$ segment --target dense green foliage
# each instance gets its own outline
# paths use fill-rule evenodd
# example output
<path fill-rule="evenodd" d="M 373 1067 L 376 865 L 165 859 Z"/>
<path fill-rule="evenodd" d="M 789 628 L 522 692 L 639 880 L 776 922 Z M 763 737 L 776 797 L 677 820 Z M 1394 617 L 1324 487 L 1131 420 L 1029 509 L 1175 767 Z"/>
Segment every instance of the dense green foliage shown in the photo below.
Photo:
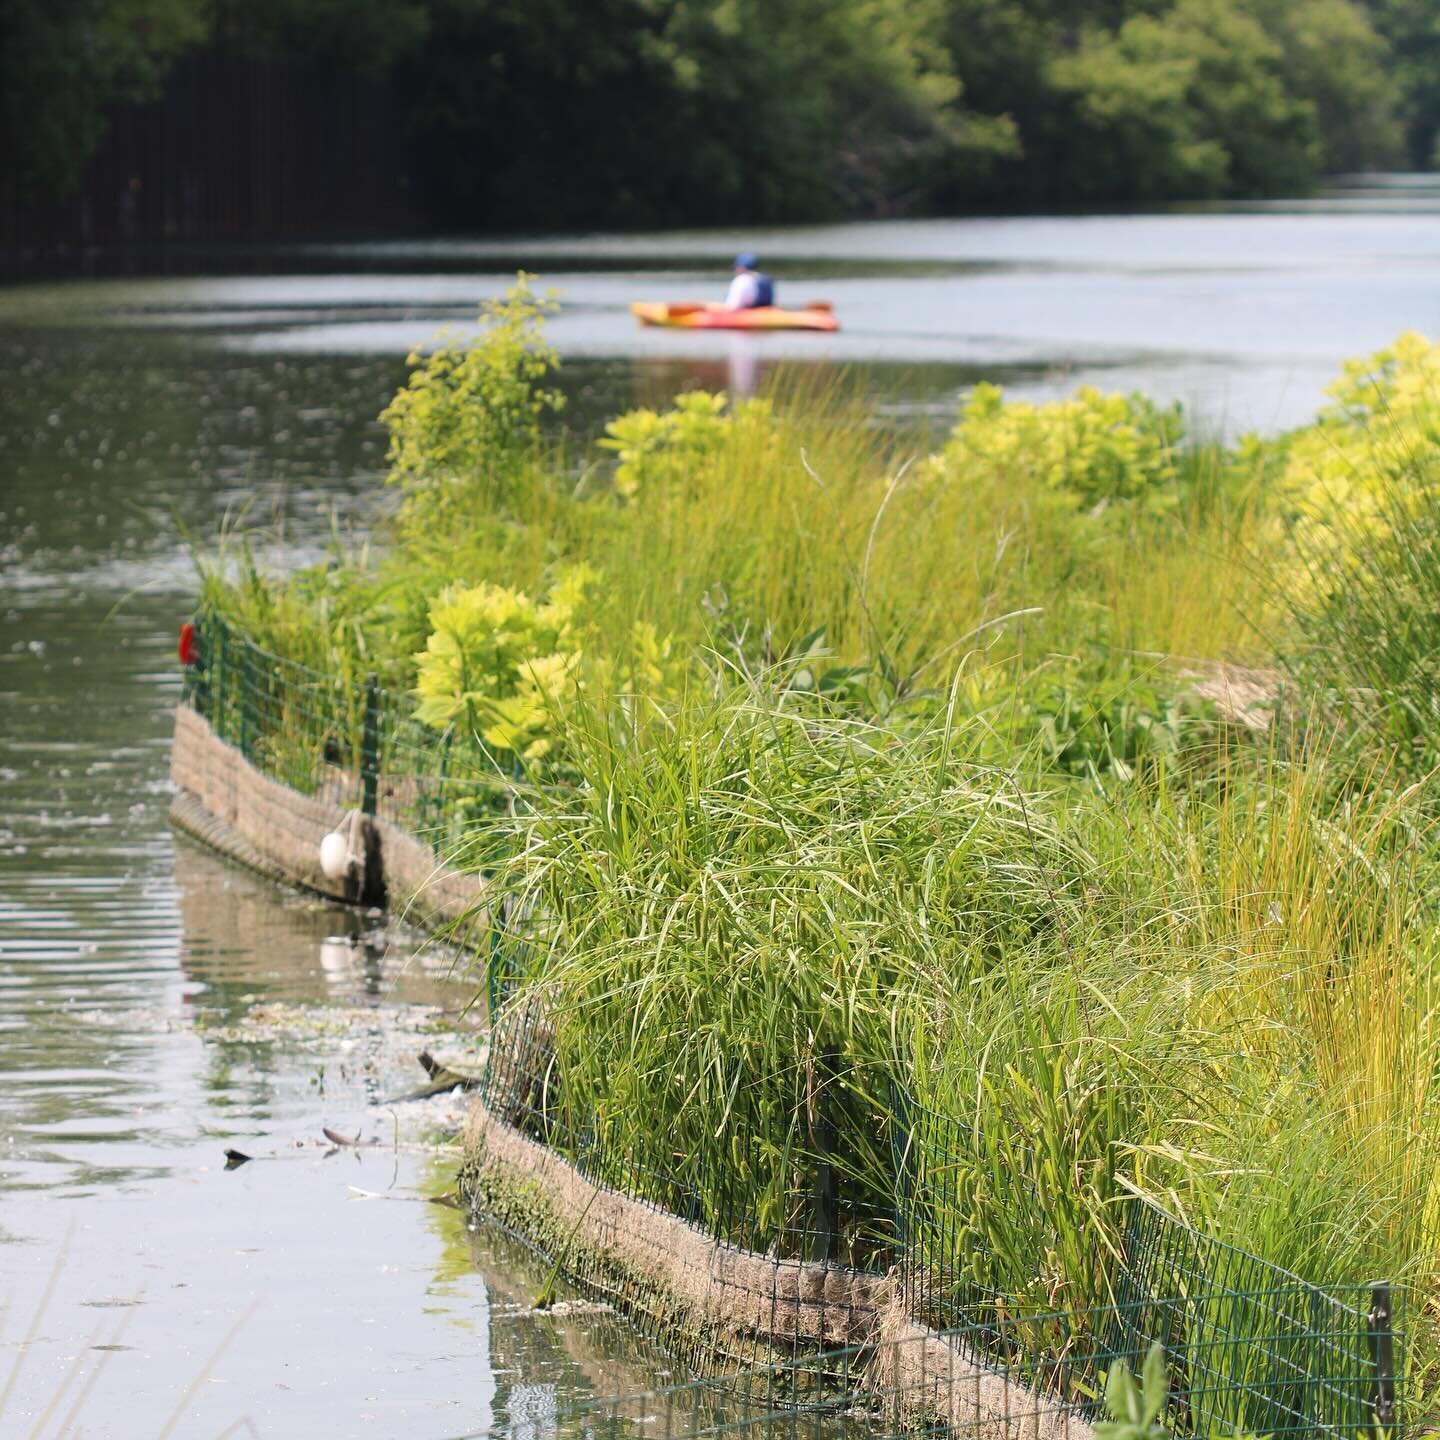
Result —
<path fill-rule="evenodd" d="M 429 44 L 417 51 L 408 74 L 420 99 L 413 116 L 428 190 L 446 213 L 493 225 L 615 223 L 813 214 L 879 206 L 907 187 L 923 184 L 924 167 L 941 156 L 989 154 L 997 127 L 974 119 L 957 101 L 959 88 L 936 32 L 940 4 L 864 3 L 803 0 L 784 6 L 737 0 L 701 4 L 618 0 L 578 6 L 567 0 L 476 5 L 438 0 Z M 472 163 L 451 164 L 457 141 Z"/>
<path fill-rule="evenodd" d="M 209 11 L 203 0 L 8 0 L 0 9 L 0 163 L 19 196 L 64 195 L 75 184 L 81 166 L 103 134 L 106 107 L 120 100 L 148 98 L 158 91 L 171 58 L 206 37 Z"/>
<path fill-rule="evenodd" d="M 1440 351 L 1414 333 L 1374 356 L 1348 365 L 1319 424 L 1293 441 L 1281 477 L 1296 515 L 1294 540 L 1304 568 L 1291 602 L 1296 614 L 1295 641 L 1285 656 L 1297 684 L 1320 691 L 1319 724 L 1339 726 L 1341 738 L 1374 754 L 1391 784 L 1419 786 L 1416 800 L 1435 810 L 1426 785 L 1440 761 L 1440 669 L 1434 637 L 1440 618 L 1440 374 Z"/>
<path fill-rule="evenodd" d="M 409 488 L 413 505 L 407 519 L 422 528 L 431 496 L 438 511 L 445 511 L 444 491 L 455 486 L 474 488 L 477 473 L 487 473 L 497 485 L 539 447 L 544 418 L 562 407 L 562 396 L 540 384 L 558 362 L 554 351 L 534 344 L 538 321 L 554 307 L 534 295 L 524 278 L 505 303 L 486 306 L 487 334 L 484 345 L 449 344 L 440 346 L 422 363 L 419 352 L 410 354 L 412 379 L 381 416 L 390 431 L 391 480 Z"/>
<path fill-rule="evenodd" d="M 1440 114 L 1433 85 L 1440 21 L 1422 0 L 845 0 L 763 4 L 758 0 L 385 0 L 214 0 L 13 0 L 0 20 L 0 89 L 8 114 L 6 157 L 29 190 L 64 193 L 99 136 L 106 105 L 153 92 L 170 57 L 209 36 L 219 51 L 390 76 L 399 103 L 420 194 L 436 222 L 485 227 L 756 220 L 990 205 L 1142 202 L 1302 191 L 1323 173 L 1402 158 L 1428 165 Z"/>
<path fill-rule="evenodd" d="M 1405 128 L 1408 159 L 1418 169 L 1435 165 L 1440 144 L 1440 89 L 1435 82 L 1440 63 L 1440 9 L 1428 0 L 1372 0 L 1376 26 L 1388 42 L 1393 59 L 1393 82 L 1398 95 L 1397 109 Z"/>
<path fill-rule="evenodd" d="M 1086 1309 L 1112 1299 L 1126 1198 L 1138 1195 L 1265 1260 L 1320 1282 L 1412 1281 L 1416 1369 L 1434 1356 L 1424 1317 L 1440 1272 L 1440 868 L 1433 783 L 1440 540 L 1434 455 L 1440 428 L 1440 350 L 1415 335 L 1346 370 L 1322 419 L 1293 435 L 1219 452 L 1187 445 L 1179 412 L 1095 392 L 1034 406 L 979 388 L 942 448 L 909 456 L 842 396 L 790 390 L 736 407 L 703 393 L 617 418 L 578 465 L 533 425 L 547 382 L 535 300 L 525 286 L 491 312 L 489 336 L 422 358 L 389 415 L 404 496 L 383 556 L 350 555 L 294 577 L 209 574 L 206 597 L 268 647 L 342 676 L 376 669 L 412 692 L 453 766 L 468 751 L 504 780 L 505 804 L 463 814 L 506 905 L 504 944 L 522 995 L 542 1005 L 550 1063 L 544 1112 L 553 1137 L 596 1135 L 639 1176 L 683 1175 L 687 1206 L 722 1231 L 738 1210 L 781 1248 L 811 1246 L 816 1165 L 838 1177 L 826 1251 L 868 1262 L 885 1239 L 895 1180 L 894 1096 L 949 1126 L 953 1147 L 915 1157 L 932 1182 L 912 1243 L 958 1246 L 968 1283 L 1001 1306 Z M 500 410 L 457 431 L 452 404 Z M 466 452 L 454 434 L 521 436 Z"/>

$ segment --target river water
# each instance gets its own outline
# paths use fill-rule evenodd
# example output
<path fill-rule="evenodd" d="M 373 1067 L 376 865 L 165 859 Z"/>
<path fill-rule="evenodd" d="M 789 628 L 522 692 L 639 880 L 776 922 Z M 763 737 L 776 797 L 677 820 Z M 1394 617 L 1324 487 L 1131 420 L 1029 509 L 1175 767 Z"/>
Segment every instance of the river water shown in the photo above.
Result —
<path fill-rule="evenodd" d="M 1297 206 L 1182 215 L 888 224 L 791 231 L 368 245 L 149 258 L 150 267 L 221 273 L 80 280 L 0 289 L 0 1233 L 0 1434 L 455 1436 L 587 1395 L 638 1389 L 667 1377 L 664 1359 L 610 1316 L 536 1316 L 529 1305 L 543 1278 L 518 1248 L 434 1200 L 453 1189 L 455 1102 L 381 1103 L 421 1082 L 418 1049 L 473 1063 L 479 1039 L 455 1018 L 472 993 L 450 954 L 373 916 L 349 914 L 259 881 L 173 835 L 166 821 L 168 740 L 180 682 L 172 655 L 194 577 L 186 535 L 208 540 L 226 522 L 257 526 L 269 562 L 290 565 L 318 556 L 333 525 L 362 529 L 383 503 L 380 410 L 403 376 L 405 351 L 445 322 L 463 326 L 519 265 L 559 288 L 565 308 L 553 325 L 578 426 L 692 384 L 747 390 L 781 361 L 852 370 L 899 423 L 944 424 L 976 378 L 1042 396 L 1088 381 L 1186 401 L 1203 431 L 1276 430 L 1309 418 L 1341 359 L 1440 323 L 1440 189 L 1396 178 Z M 626 310 L 630 299 L 715 295 L 740 244 L 759 250 L 791 301 L 821 294 L 837 304 L 841 334 L 748 336 L 638 331 Z M 335 1148 L 321 1128 L 382 1143 Z M 255 1158 L 227 1171 L 227 1148 Z"/>

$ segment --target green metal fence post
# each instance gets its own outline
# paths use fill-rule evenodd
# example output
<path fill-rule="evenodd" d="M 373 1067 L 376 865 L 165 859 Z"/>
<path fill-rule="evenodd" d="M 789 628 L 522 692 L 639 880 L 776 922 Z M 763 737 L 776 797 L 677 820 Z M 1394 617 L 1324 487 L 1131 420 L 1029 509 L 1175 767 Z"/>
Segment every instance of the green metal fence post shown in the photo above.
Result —
<path fill-rule="evenodd" d="M 376 815 L 378 787 L 379 688 L 376 675 L 372 674 L 367 679 L 364 717 L 362 732 L 361 777 L 362 785 L 362 810 L 368 816 Z"/>
<path fill-rule="evenodd" d="M 914 1169 L 916 1161 L 908 1093 L 891 1078 L 887 1083 L 887 1105 L 894 1184 L 892 1212 L 893 1234 L 892 1244 L 906 1301 L 910 1300 L 910 1219 L 914 1205 Z"/>
<path fill-rule="evenodd" d="M 209 696 L 208 669 L 210 661 L 208 646 L 209 636 L 202 617 L 197 615 L 192 622 L 195 651 L 195 663 L 186 670 L 183 696 L 197 714 L 204 718 L 209 718 Z"/>
<path fill-rule="evenodd" d="M 812 1194 L 811 1233 L 807 1258 L 827 1263 L 832 1258 L 835 1236 L 837 1203 L 835 1170 L 832 1161 L 837 1145 L 833 1090 L 839 1071 L 839 1049 L 834 1046 L 825 1046 L 817 1057 L 809 1084 L 810 1093 L 807 1098 L 808 1137 L 815 1163 Z"/>
<path fill-rule="evenodd" d="M 254 702 L 254 647 L 247 637 L 242 643 L 240 670 L 240 705 L 238 747 L 245 758 L 251 759 L 254 748 L 254 727 L 252 723 L 252 709 Z"/>
<path fill-rule="evenodd" d="M 488 1019 L 492 1027 L 501 1005 L 501 988 L 500 967 L 502 962 L 501 951 L 501 928 L 504 922 L 504 896 L 497 904 L 492 904 L 489 915 L 489 943 L 486 963 Z"/>
<path fill-rule="evenodd" d="M 446 795 L 446 784 L 454 731 L 453 725 L 446 730 L 441 747 L 436 786 L 434 792 L 434 813 L 433 820 L 437 830 L 444 824 L 444 811 Z M 441 833 L 436 836 L 434 847 L 439 852 L 448 842 L 449 834 Z"/>
<path fill-rule="evenodd" d="M 223 621 L 217 621 L 216 662 L 214 676 L 213 710 L 209 718 L 215 734 L 223 741 L 227 739 L 227 729 L 225 721 L 225 705 L 227 653 L 227 628 Z"/>
<path fill-rule="evenodd" d="M 1395 1382 L 1396 1370 L 1391 1287 L 1387 1282 L 1372 1287 L 1372 1306 L 1368 1316 L 1369 1338 L 1375 1371 L 1374 1416 L 1377 1430 L 1385 1434 L 1394 1428 L 1396 1413 Z"/>

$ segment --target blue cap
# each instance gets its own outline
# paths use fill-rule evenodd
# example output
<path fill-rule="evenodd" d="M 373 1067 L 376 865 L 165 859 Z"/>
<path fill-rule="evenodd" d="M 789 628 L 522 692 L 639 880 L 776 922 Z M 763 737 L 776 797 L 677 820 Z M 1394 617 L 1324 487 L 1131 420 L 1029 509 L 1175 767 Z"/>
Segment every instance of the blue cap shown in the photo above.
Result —
<path fill-rule="evenodd" d="M 746 251 L 738 254 L 733 265 L 737 269 L 754 270 L 758 263 L 757 258 L 753 253 Z"/>

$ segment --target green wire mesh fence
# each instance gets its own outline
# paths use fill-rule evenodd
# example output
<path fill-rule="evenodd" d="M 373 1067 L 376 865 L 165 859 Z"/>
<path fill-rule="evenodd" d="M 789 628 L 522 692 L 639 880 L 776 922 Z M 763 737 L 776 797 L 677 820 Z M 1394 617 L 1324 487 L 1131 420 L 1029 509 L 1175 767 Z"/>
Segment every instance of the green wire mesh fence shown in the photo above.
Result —
<path fill-rule="evenodd" d="M 780 1176 L 764 1162 L 753 1164 L 732 1155 L 725 1160 L 676 1153 L 661 1136 L 650 1154 L 639 1155 L 616 1140 L 609 1125 L 561 1081 L 542 1002 L 532 990 L 511 995 L 504 981 L 513 973 L 513 963 L 502 959 L 490 967 L 501 978 L 482 1092 L 490 1111 L 568 1158 L 590 1180 L 689 1221 L 728 1246 L 795 1259 L 831 1261 L 862 1269 L 886 1269 L 894 1262 L 901 1222 L 890 1184 L 880 1190 L 844 1183 L 834 1166 L 823 1170 L 798 1148 Z M 871 1096 L 861 1091 L 845 1113 L 851 1124 L 881 1137 L 892 1124 L 892 1102 L 884 1089 Z M 784 1089 L 786 1104 L 797 1111 L 804 1106 L 803 1077 L 798 1071 L 766 1079 L 772 1090 Z M 757 1192 L 782 1197 L 762 1218 L 756 1204 Z"/>
<path fill-rule="evenodd" d="M 1120 1311 L 1130 1342 L 1101 1356 L 1077 1354 L 1069 1340 L 1077 1328 L 1100 1332 L 1114 1314 L 1109 1309 L 1094 1312 L 1054 1311 L 1007 1318 L 997 1324 L 954 1327 L 945 1331 L 884 1336 L 873 1342 L 757 1365 L 653 1391 L 547 1408 L 531 1390 L 502 1405 L 500 1419 L 485 1433 L 520 1440 L 618 1440 L 644 1436 L 654 1440 L 743 1440 L 886 1440 L 890 1437 L 949 1436 L 998 1440 L 1092 1440 L 1094 1422 L 1103 1417 L 1101 1394 L 1108 1369 L 1121 1362 L 1138 1373 L 1150 1348 L 1143 1316 Z M 1195 1386 L 1174 1383 L 1195 1360 L 1192 1343 L 1188 1363 L 1167 1352 L 1170 1386 L 1158 1421 L 1171 1433 L 1228 1437 L 1254 1433 L 1221 1412 L 1197 1420 Z M 1357 1433 L 1322 1424 L 1303 1428 L 1316 1436 Z M 1370 1384 L 1375 1376 L 1356 1371 L 1355 1386 Z M 1299 1426 L 1284 1426 L 1279 1433 L 1300 1433 Z"/>
<path fill-rule="evenodd" d="M 728 1248 L 774 1258 L 783 1269 L 821 1259 L 897 1280 L 906 1315 L 938 1332 L 963 1333 L 975 1355 L 1005 1366 L 1020 1356 L 1038 1356 L 1065 1380 L 1066 1405 L 1094 1402 L 1115 1359 L 1143 1356 L 1154 1341 L 1164 1345 L 1169 1369 L 1172 1427 L 1183 1435 L 1359 1436 L 1392 1426 L 1399 1415 L 1401 1330 L 1388 1287 L 1317 1285 L 1202 1233 L 1139 1197 L 1117 1197 L 1108 1236 L 1089 1235 L 1101 1303 L 1058 1308 L 1042 1296 L 1007 1292 L 983 1236 L 974 1229 L 967 1180 L 975 1171 L 964 1126 L 916 1105 L 891 1079 L 874 1082 L 871 1108 L 847 1114 L 888 1134 L 896 1166 L 883 1194 L 858 1189 L 843 1167 L 827 1167 L 833 1193 L 817 1184 L 818 1156 L 797 1155 L 785 1176 L 789 1202 L 761 1221 L 754 1195 L 773 1183 L 677 1154 L 666 1164 L 617 1148 L 599 1117 L 566 1098 L 540 1003 L 525 991 L 505 1009 L 493 1038 L 483 1094 L 492 1112 L 566 1156 L 587 1179 L 663 1213 L 679 1216 Z M 570 1277 L 616 1305 L 702 1370 L 717 1363 L 754 1366 L 786 1327 L 763 1320 L 773 1295 L 724 1296 L 724 1309 L 763 1318 L 751 1337 L 678 1336 L 648 1283 L 580 1250 L 562 1257 Z M 724 1268 L 726 1287 L 759 1283 L 738 1266 Z M 1030 1242 L 1038 1259 L 1048 1240 L 1037 1229 Z"/>
<path fill-rule="evenodd" d="M 1396 1396 L 1393 1337 L 1398 1328 L 1393 1297 L 1367 1286 L 1315 1284 L 1187 1225 L 1142 1197 L 1121 1195 L 1112 1203 L 1109 1235 L 1091 1237 L 1095 1290 L 1112 1298 L 1107 1305 L 1079 1312 L 1068 1337 L 1074 1357 L 1090 1354 L 1101 1369 L 1107 1357 L 1160 1341 L 1170 1355 L 1172 1392 L 1183 1400 L 1187 1434 L 1354 1434 L 1393 1419 Z M 984 1245 L 967 1223 L 975 1207 L 968 1187 L 979 1163 L 1002 1195 L 1006 1181 L 964 1124 L 907 1102 L 902 1111 L 907 1143 L 897 1179 L 903 1217 L 899 1264 L 908 1312 L 939 1328 L 985 1324 L 1017 1302 L 997 1281 Z M 1036 1232 L 1029 1241 L 1039 1254 L 1047 1237 Z M 1013 1206 L 1035 1212 L 1016 1194 Z"/>
<path fill-rule="evenodd" d="M 198 663 L 188 672 L 186 698 L 222 739 L 236 746 L 261 771 L 298 792 L 385 819 L 429 840 L 436 851 L 455 856 L 484 837 L 485 828 L 473 822 L 504 811 L 512 793 L 512 780 L 480 746 L 450 730 L 440 731 L 417 720 L 413 695 L 379 686 L 372 675 L 323 672 L 268 651 L 215 612 L 196 617 Z"/>
<path fill-rule="evenodd" d="M 1033 1437 L 1040 1413 L 1085 1414 L 1117 1356 L 1139 1361 L 1153 1340 L 1166 1346 L 1171 1390 L 1170 1424 L 1181 1435 L 1357 1436 L 1397 1424 L 1402 1400 L 1401 1328 L 1389 1290 L 1313 1284 L 1209 1237 L 1139 1199 L 1117 1201 L 1112 1233 L 1094 1245 L 1103 1305 L 1037 1309 L 1034 1297 L 1008 1295 L 993 1275 L 983 1240 L 968 1224 L 967 1176 L 996 1167 L 963 1126 L 914 1104 L 893 1078 L 844 1076 L 822 1149 L 799 1147 L 782 1176 L 755 1176 L 662 1151 L 641 1158 L 616 1146 L 591 1109 L 563 1092 L 541 1009 L 521 991 L 526 926 L 503 898 L 492 906 L 487 970 L 492 1014 L 500 1017 L 487 1069 L 484 1095 L 493 1112 L 564 1154 L 590 1179 L 666 1214 L 679 1216 L 724 1245 L 799 1263 L 821 1261 L 897 1277 L 909 1316 L 962 1340 L 963 1352 L 1024 1381 L 1027 1412 L 990 1417 L 985 1434 L 1007 1433 L 1012 1420 Z M 198 616 L 199 661 L 187 674 L 187 701 L 264 773 L 300 792 L 395 822 L 454 859 L 497 829 L 475 822 L 505 812 L 515 787 L 480 746 L 419 723 L 410 694 L 383 689 L 370 676 L 324 673 L 267 651 L 215 613 Z M 758 1342 L 724 1357 L 730 1367 L 749 1365 L 744 1411 L 709 1409 L 704 1385 L 659 1392 L 640 1421 L 622 1401 L 569 1415 L 577 1434 L 721 1435 L 732 1429 L 800 1424 L 817 1435 L 859 1423 L 881 1435 L 912 1407 L 904 1386 L 873 1392 L 873 1356 L 856 1351 L 756 1364 L 769 1350 Z M 569 1266 L 575 1278 L 660 1334 L 668 1325 L 652 1294 L 633 1278 L 584 1262 Z M 889 1157 L 884 1185 L 844 1156 L 848 1143 L 854 1154 Z M 695 1340 L 688 1358 L 698 1368 L 714 1368 L 715 1346 Z M 756 1188 L 785 1195 L 760 1218 Z M 546 1433 L 568 1434 L 557 1415 Z"/>

